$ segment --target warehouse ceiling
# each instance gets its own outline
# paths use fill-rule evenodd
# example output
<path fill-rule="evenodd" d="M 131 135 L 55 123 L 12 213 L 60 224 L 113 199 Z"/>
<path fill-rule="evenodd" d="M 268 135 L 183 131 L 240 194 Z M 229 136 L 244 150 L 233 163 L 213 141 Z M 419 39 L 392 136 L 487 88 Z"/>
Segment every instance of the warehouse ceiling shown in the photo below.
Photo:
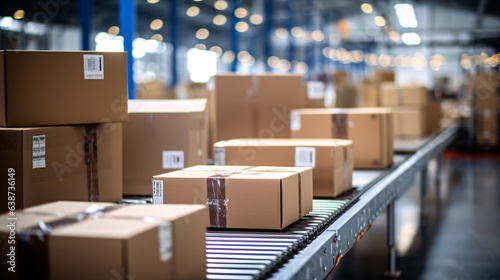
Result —
<path fill-rule="evenodd" d="M 500 1 L 494 0 L 430 0 L 396 1 L 390 0 L 378 1 L 338 0 L 274 0 L 274 27 L 285 27 L 290 24 L 291 11 L 293 11 L 293 24 L 298 26 L 321 25 L 332 23 L 345 18 L 362 17 L 363 13 L 360 8 L 361 4 L 366 2 L 372 4 L 375 13 L 385 17 L 388 25 L 397 27 L 394 17 L 394 3 L 412 3 L 420 8 L 417 12 L 417 18 L 423 19 L 422 13 L 426 14 L 434 10 L 450 11 L 451 13 L 459 12 L 473 19 L 468 28 L 462 27 L 462 32 L 473 34 L 464 44 L 486 44 L 500 49 L 500 27 L 493 29 L 485 23 L 485 18 L 493 18 L 500 21 Z M 69 26 L 79 26 L 79 1 L 61 0 L 23 0 L 19 1 L 1 1 L 0 6 L 0 17 L 12 16 L 18 10 L 24 10 L 25 14 L 24 19 L 36 22 Z M 211 37 L 208 41 L 219 42 L 223 40 L 228 40 L 229 24 L 217 26 L 212 22 L 214 15 L 223 14 L 230 20 L 229 9 L 222 11 L 217 10 L 213 7 L 216 0 L 205 0 L 201 1 L 185 0 L 179 1 L 178 12 L 180 19 L 179 30 L 184 44 L 197 43 L 194 34 L 199 28 L 204 27 L 210 29 Z M 136 0 L 138 13 L 137 28 L 139 36 L 147 38 L 158 32 L 165 38 L 169 38 L 169 19 L 170 1 L 160 0 L 155 4 L 151 4 L 146 0 Z M 93 32 L 107 31 L 110 26 L 118 25 L 118 0 L 94 0 L 93 5 Z M 264 14 L 265 0 L 241 0 L 235 1 L 252 13 Z M 447 25 L 440 26 L 434 22 L 418 29 L 424 32 L 432 32 L 437 30 L 446 31 Z M 156 31 L 149 29 L 152 19 L 162 19 L 165 24 L 162 29 Z M 377 42 L 376 36 L 370 36 L 369 32 L 356 37 L 356 41 Z M 191 6 L 198 6 L 201 12 L 195 17 L 186 16 L 186 10 Z M 450 16 L 450 21 L 461 22 L 459 13 L 456 17 Z M 263 26 L 255 26 L 256 32 L 262 31 Z M 355 30 L 359 29 L 356 22 L 351 28 Z M 320 19 L 311 22 L 311 18 Z M 458 32 L 456 29 L 449 32 Z M 429 36 L 432 41 L 433 36 Z"/>

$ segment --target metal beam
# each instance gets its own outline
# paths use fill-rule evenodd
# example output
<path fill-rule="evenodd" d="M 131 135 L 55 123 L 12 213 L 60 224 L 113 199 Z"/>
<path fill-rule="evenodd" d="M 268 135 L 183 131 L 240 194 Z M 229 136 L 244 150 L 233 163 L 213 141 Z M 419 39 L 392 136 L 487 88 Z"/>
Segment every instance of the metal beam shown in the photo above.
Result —
<path fill-rule="evenodd" d="M 90 44 L 91 40 L 90 36 L 92 24 L 92 0 L 79 0 L 79 14 L 81 30 L 81 50 L 90 50 Z"/>
<path fill-rule="evenodd" d="M 179 22 L 178 13 L 177 15 L 178 5 L 177 0 L 170 0 L 170 36 L 172 46 L 171 59 L 171 82 L 170 86 L 173 88 L 177 86 L 179 78 L 178 77 L 178 71 L 177 54 L 179 42 L 178 38 Z"/>
<path fill-rule="evenodd" d="M 233 61 L 231 65 L 231 69 L 232 73 L 237 71 L 237 66 L 238 62 L 237 55 L 239 51 L 239 33 L 236 29 L 236 25 L 239 20 L 238 19 L 235 14 L 236 9 L 238 9 L 240 5 L 239 0 L 231 0 L 231 13 L 232 13 L 230 18 L 231 20 L 231 49 L 235 55 L 235 59 Z"/>
<path fill-rule="evenodd" d="M 270 72 L 272 70 L 271 68 L 267 63 L 267 59 L 273 55 L 273 50 L 271 42 L 271 34 L 273 26 L 274 5 L 273 0 L 266 0 L 265 3 L 264 11 L 265 15 L 264 28 L 264 41 L 263 39 L 264 47 L 264 52 L 266 68 L 266 71 Z"/>
<path fill-rule="evenodd" d="M 128 93 L 129 99 L 135 99 L 135 84 L 133 78 L 133 69 L 134 59 L 132 53 L 132 43 L 135 35 L 136 29 L 136 15 L 137 17 L 136 0 L 120 0 L 119 5 L 119 17 L 120 33 L 124 39 L 124 49 L 127 53 L 127 59 L 128 81 Z"/>

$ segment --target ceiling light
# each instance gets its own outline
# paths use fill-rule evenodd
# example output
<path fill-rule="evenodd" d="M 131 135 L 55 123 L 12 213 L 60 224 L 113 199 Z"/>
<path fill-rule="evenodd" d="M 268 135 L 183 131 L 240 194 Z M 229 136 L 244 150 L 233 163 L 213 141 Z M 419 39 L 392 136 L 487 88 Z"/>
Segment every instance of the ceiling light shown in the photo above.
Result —
<path fill-rule="evenodd" d="M 235 26 L 235 29 L 239 32 L 246 32 L 249 28 L 248 24 L 246 22 L 242 21 L 238 22 Z"/>
<path fill-rule="evenodd" d="M 153 30 L 157 30 L 161 29 L 163 25 L 163 21 L 160 19 L 157 19 L 153 20 L 150 24 L 150 28 Z"/>
<path fill-rule="evenodd" d="M 368 3 L 364 3 L 361 5 L 361 9 L 363 12 L 369 14 L 367 13 L 371 13 L 373 12 L 373 8 L 372 5 L 371 5 Z"/>
<path fill-rule="evenodd" d="M 250 19 L 249 19 L 252 24 L 257 25 L 262 24 L 263 20 L 263 17 L 259 14 L 254 14 L 250 16 Z"/>
<path fill-rule="evenodd" d="M 406 3 L 404 4 L 395 4 L 394 6 L 398 20 L 401 26 L 407 28 L 414 28 L 418 26 L 418 24 L 413 6 L 410 4 Z"/>
<path fill-rule="evenodd" d="M 13 18 L 15 19 L 19 19 L 17 20 L 24 18 L 25 14 L 24 10 L 16 10 L 14 13 Z"/>
<path fill-rule="evenodd" d="M 186 11 L 186 15 L 190 17 L 194 17 L 198 15 L 199 15 L 200 11 L 200 9 L 196 6 L 193 6 L 189 7 Z"/>
<path fill-rule="evenodd" d="M 214 8 L 218 10 L 224 10 L 228 7 L 228 3 L 226 1 L 222 0 L 219 0 L 214 3 Z"/>
<path fill-rule="evenodd" d="M 237 9 L 236 9 L 234 13 L 235 13 L 235 16 L 239 18 L 243 18 L 247 16 L 248 14 L 247 10 L 244 8 L 239 8 Z"/>
<path fill-rule="evenodd" d="M 408 32 L 410 33 L 404 33 L 401 35 L 401 39 L 405 45 L 416 45 L 420 44 L 421 40 L 420 36 L 417 33 L 413 32 Z"/>
<path fill-rule="evenodd" d="M 203 40 L 209 37 L 209 32 L 206 28 L 202 28 L 197 31 L 195 36 L 197 36 L 195 37 L 201 40 Z"/>
<path fill-rule="evenodd" d="M 386 25 L 386 21 L 384 17 L 380 16 L 376 16 L 374 19 L 374 23 L 378 26 L 384 26 Z"/>

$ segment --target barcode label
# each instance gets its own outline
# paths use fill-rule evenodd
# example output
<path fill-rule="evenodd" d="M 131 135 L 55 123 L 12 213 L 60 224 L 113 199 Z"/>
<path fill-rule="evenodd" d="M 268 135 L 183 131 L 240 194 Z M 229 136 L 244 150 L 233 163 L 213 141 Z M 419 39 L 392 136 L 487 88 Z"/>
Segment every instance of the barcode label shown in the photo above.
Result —
<path fill-rule="evenodd" d="M 184 151 L 163 151 L 162 155 L 163 159 L 163 169 L 180 169 L 184 168 Z"/>
<path fill-rule="evenodd" d="M 155 204 L 164 204 L 163 195 L 163 181 L 161 180 L 152 180 L 153 195 L 153 199 L 152 203 Z"/>
<path fill-rule="evenodd" d="M 33 169 L 42 168 L 46 168 L 46 135 L 36 135 L 38 136 L 33 136 L 33 152 L 32 150 L 33 158 Z"/>
<path fill-rule="evenodd" d="M 103 55 L 92 55 L 84 54 L 84 78 L 87 79 L 104 79 L 104 62 Z"/>
<path fill-rule="evenodd" d="M 214 151 L 214 165 L 225 165 L 226 163 L 225 152 L 225 148 L 215 148 Z"/>
<path fill-rule="evenodd" d="M 158 231 L 159 241 L 159 247 L 160 259 L 161 261 L 165 261 L 169 260 L 172 256 L 172 230 L 171 223 L 167 221 L 159 225 Z"/>
<path fill-rule="evenodd" d="M 318 81 L 311 81 L 307 83 L 307 94 L 309 99 L 322 99 L 324 96 L 324 85 L 322 82 Z"/>
<path fill-rule="evenodd" d="M 301 123 L 300 114 L 298 113 L 292 112 L 290 116 L 291 116 L 290 129 L 294 131 L 300 130 L 301 128 Z"/>
<path fill-rule="evenodd" d="M 313 147 L 296 147 L 295 152 L 295 166 L 298 167 L 315 167 L 315 148 Z"/>

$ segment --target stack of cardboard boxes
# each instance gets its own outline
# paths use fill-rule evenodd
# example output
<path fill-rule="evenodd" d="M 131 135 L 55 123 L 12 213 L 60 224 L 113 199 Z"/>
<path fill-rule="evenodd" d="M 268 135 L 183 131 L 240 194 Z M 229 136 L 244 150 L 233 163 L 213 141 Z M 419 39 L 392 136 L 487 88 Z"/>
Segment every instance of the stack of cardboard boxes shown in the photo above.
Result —
<path fill-rule="evenodd" d="M 123 125 L 123 179 L 123 187 L 124 195 L 135 196 L 152 196 L 151 177 L 154 175 L 187 167 L 207 163 L 208 137 L 208 113 L 205 99 L 192 99 L 188 100 L 129 100 L 129 122 Z"/>
<path fill-rule="evenodd" d="M 500 101 L 499 103 L 500 78 L 498 74 L 494 73 L 482 73 L 474 78 L 472 85 L 475 109 L 474 113 L 475 127 L 475 138 L 477 146 L 484 148 L 493 148 L 498 146 L 498 135 L 499 131 L 498 128 Z"/>
<path fill-rule="evenodd" d="M 128 121 L 126 57 L 125 53 L 72 52 L 32 51 L 0 51 L 0 127 L 0 167 L 3 171 L 0 175 L 1 185 L 7 194 L 0 196 L 0 212 L 27 207 L 47 202 L 61 200 L 98 201 L 118 201 L 122 199 L 122 169 L 121 122 Z"/>
<path fill-rule="evenodd" d="M 0 279 L 128 279 L 132 278 L 145 279 L 206 279 L 205 237 L 208 214 L 205 205 L 119 205 L 108 203 L 68 202 L 62 201 L 33 207 L 17 212 L 14 219 L 8 214 L 0 216 L 0 220 L 5 221 L 9 220 L 13 226 L 0 228 L 0 246 L 1 250 L 0 261 L 13 269 L 1 269 Z"/>

